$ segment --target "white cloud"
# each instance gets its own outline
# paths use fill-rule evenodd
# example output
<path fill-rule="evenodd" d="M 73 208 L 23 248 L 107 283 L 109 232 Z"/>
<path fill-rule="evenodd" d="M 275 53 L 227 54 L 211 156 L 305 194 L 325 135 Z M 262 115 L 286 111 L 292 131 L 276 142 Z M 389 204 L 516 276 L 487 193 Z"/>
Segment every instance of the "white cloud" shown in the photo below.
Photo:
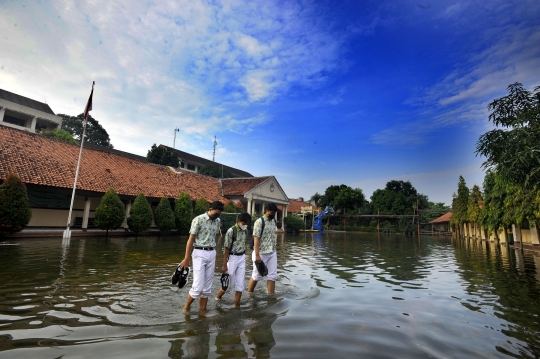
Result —
<path fill-rule="evenodd" d="M 245 111 L 252 102 L 266 103 L 286 93 L 291 86 L 317 87 L 326 81 L 325 73 L 339 69 L 338 61 L 343 40 L 333 36 L 320 20 L 299 2 L 281 3 L 268 2 L 256 4 L 248 1 L 228 1 L 224 4 L 196 1 L 145 2 L 96 0 L 91 2 L 64 1 L 40 2 L 26 8 L 13 4 L 0 4 L 0 85 L 7 90 L 49 103 L 55 112 L 75 115 L 82 112 L 93 80 L 96 84 L 93 115 L 109 132 L 112 142 L 117 148 L 142 153 L 153 143 L 172 142 L 171 130 L 177 126 L 185 133 L 176 137 L 187 148 L 195 147 L 201 136 L 222 131 L 249 133 L 269 119 L 262 111 Z"/>

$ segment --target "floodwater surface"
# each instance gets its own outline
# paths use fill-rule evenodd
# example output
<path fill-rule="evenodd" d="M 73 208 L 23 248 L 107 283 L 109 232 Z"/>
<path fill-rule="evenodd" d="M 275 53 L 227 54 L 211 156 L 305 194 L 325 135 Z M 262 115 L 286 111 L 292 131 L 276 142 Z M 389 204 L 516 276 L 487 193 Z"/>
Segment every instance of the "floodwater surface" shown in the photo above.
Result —
<path fill-rule="evenodd" d="M 188 313 L 182 313 L 189 285 L 181 289 L 170 285 L 170 277 L 177 263 L 183 258 L 186 241 L 184 237 L 144 238 L 40 239 L 13 240 L 10 245 L 0 245 L 0 358 L 281 358 L 540 358 L 539 255 L 486 242 L 460 241 L 439 237 L 378 236 L 374 234 L 332 233 L 278 235 L 278 270 L 280 275 L 274 296 L 267 296 L 264 281 L 258 285 L 253 296 L 244 293 L 239 308 L 234 307 L 232 290 L 220 300 L 209 299 L 207 313 L 199 313 L 197 301 Z M 222 257 L 219 253 L 216 265 L 213 294 L 217 294 Z M 251 268 L 249 263 L 246 284 Z"/>

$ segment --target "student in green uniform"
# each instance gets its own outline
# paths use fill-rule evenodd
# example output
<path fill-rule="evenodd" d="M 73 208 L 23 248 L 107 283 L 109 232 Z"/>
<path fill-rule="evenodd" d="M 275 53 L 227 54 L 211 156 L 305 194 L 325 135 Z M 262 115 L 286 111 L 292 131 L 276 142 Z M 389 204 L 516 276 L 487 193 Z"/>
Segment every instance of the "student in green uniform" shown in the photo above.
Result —
<path fill-rule="evenodd" d="M 229 273 L 231 285 L 235 285 L 235 295 L 234 300 L 235 306 L 238 306 L 244 289 L 245 267 L 245 249 L 247 241 L 248 226 L 251 220 L 251 216 L 247 213 L 243 213 L 238 216 L 237 223 L 226 231 L 224 243 L 224 256 L 222 270 L 222 274 Z M 215 299 L 220 299 L 226 293 L 221 287 Z"/>

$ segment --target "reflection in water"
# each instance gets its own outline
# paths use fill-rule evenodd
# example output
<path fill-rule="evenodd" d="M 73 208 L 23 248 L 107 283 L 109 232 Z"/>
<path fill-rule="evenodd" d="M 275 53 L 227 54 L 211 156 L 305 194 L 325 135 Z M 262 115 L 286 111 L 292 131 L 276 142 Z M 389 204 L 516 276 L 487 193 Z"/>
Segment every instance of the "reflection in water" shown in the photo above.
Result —
<path fill-rule="evenodd" d="M 233 294 L 226 294 L 220 302 L 210 299 L 208 315 L 200 316 L 196 310 L 185 315 L 180 311 L 188 292 L 169 285 L 170 274 L 185 248 L 185 239 L 166 238 L 112 239 L 45 239 L 20 241 L 18 246 L 0 246 L 0 358 L 71 357 L 267 358 L 272 357 L 303 358 L 358 357 L 403 358 L 433 357 L 474 358 L 540 357 L 540 284 L 540 255 L 488 242 L 426 237 L 421 238 L 390 235 L 341 233 L 304 233 L 297 235 L 278 235 L 278 262 L 280 278 L 276 284 L 276 296 L 268 296 L 263 285 L 252 297 L 244 293 L 238 309 L 234 308 Z M 219 268 L 215 269 L 214 293 L 219 286 Z"/>

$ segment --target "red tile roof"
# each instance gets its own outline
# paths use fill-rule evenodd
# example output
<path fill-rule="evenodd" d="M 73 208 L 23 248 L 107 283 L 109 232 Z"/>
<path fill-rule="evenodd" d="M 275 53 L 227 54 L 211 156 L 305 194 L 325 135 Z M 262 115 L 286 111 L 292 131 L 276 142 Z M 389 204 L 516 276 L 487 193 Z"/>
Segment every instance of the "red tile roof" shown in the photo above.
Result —
<path fill-rule="evenodd" d="M 430 222 L 428 223 L 439 223 L 450 222 L 450 220 L 452 216 L 452 212 L 449 212 L 441 216 Z"/>
<path fill-rule="evenodd" d="M 245 193 L 254 188 L 269 178 L 271 176 L 266 176 L 264 177 L 236 178 L 222 179 L 223 196 L 243 196 Z"/>
<path fill-rule="evenodd" d="M 194 200 L 201 197 L 211 202 L 217 200 L 227 203 L 230 201 L 222 196 L 218 180 L 186 171 L 179 174 L 173 172 L 167 167 L 140 161 L 113 153 L 84 147 L 83 151 L 77 189 L 105 193 L 111 186 L 118 193 L 124 195 L 135 196 L 140 192 L 144 192 L 145 196 L 158 198 L 164 196 L 171 198 L 177 198 L 180 192 L 187 192 Z M 10 172 L 17 174 L 23 182 L 38 185 L 66 188 L 72 188 L 75 175 L 79 151 L 79 146 L 60 141 L 47 138 L 40 135 L 14 129 L 0 125 L 0 179 L 5 179 Z"/>

